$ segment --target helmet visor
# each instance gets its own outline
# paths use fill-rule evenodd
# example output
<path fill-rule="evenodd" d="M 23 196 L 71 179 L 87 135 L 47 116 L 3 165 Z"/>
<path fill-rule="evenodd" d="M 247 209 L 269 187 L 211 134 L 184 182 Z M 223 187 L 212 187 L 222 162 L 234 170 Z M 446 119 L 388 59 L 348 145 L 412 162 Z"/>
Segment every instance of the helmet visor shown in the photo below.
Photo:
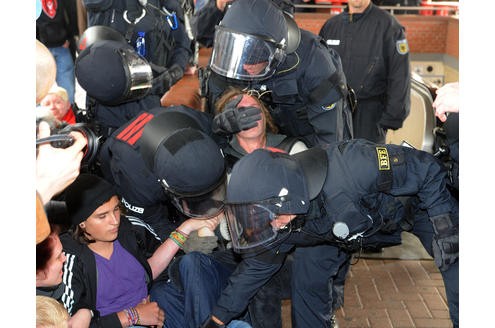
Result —
<path fill-rule="evenodd" d="M 268 247 L 277 238 L 277 229 L 272 225 L 272 221 L 276 218 L 277 214 L 272 211 L 267 207 L 260 204 L 225 204 L 225 212 L 234 250 L 241 253 L 257 251 L 259 249 Z"/>
<path fill-rule="evenodd" d="M 210 191 L 200 194 L 193 195 L 187 194 L 179 194 L 170 190 L 164 185 L 166 191 L 175 207 L 184 214 L 189 217 L 198 218 L 203 218 L 208 219 L 216 216 L 223 210 L 226 191 L 226 178 L 224 176 L 218 185 L 217 185 Z"/>
<path fill-rule="evenodd" d="M 274 74 L 277 67 L 285 59 L 285 53 L 282 46 L 271 40 L 261 37 L 233 31 L 227 28 L 220 26 L 216 26 L 214 45 L 210 62 L 211 69 L 218 74 L 229 78 L 241 80 L 257 80 L 269 78 Z"/>

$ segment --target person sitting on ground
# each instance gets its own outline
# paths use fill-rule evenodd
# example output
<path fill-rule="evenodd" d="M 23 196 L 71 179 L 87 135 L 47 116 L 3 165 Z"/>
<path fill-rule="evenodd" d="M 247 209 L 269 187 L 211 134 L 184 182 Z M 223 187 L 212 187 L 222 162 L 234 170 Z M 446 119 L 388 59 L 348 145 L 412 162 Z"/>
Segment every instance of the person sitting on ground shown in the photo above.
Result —
<path fill-rule="evenodd" d="M 162 243 L 151 227 L 138 218 L 121 215 L 121 206 L 113 185 L 98 176 L 89 174 L 81 174 L 65 191 L 65 200 L 72 228 L 67 232 L 60 235 L 67 259 L 64 269 L 64 282 L 67 287 L 61 299 L 71 315 L 82 307 L 89 307 L 94 313 L 91 323 L 91 327 L 129 327 L 135 325 L 151 325 L 163 327 L 166 315 L 156 302 L 150 300 L 148 294 L 152 291 L 159 294 L 173 302 L 175 296 L 167 293 L 165 289 L 157 290 L 154 286 L 156 282 L 168 279 L 166 269 L 184 243 L 191 232 L 205 227 L 213 231 L 218 223 L 218 217 L 207 219 L 196 218 L 186 220 Z M 219 294 L 221 289 L 214 279 L 203 283 L 203 289 L 194 292 L 204 295 Z M 182 328 L 189 318 L 174 318 L 172 314 L 167 312 L 167 322 L 179 322 Z M 210 269 L 206 268 L 198 268 L 202 272 Z"/>
<path fill-rule="evenodd" d="M 63 252 L 61 242 L 57 233 L 51 232 L 48 237 L 36 245 L 36 293 L 37 297 L 41 296 L 51 298 L 55 300 L 60 298 L 66 286 L 62 283 L 62 269 L 66 258 Z M 88 327 L 92 316 L 91 311 L 85 308 L 80 308 L 69 320 L 73 327 Z M 37 321 L 41 314 L 37 314 Z"/>

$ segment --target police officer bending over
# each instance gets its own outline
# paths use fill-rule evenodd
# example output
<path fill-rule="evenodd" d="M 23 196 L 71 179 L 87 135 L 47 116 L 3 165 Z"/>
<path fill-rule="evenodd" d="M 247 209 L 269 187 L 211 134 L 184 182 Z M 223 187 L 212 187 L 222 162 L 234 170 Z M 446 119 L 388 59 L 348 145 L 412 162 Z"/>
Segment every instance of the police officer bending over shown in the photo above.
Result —
<path fill-rule="evenodd" d="M 348 92 L 345 79 L 338 54 L 327 47 L 319 37 L 307 31 L 300 30 L 291 15 L 269 0 L 240 1 L 236 0 L 230 6 L 215 32 L 215 38 L 210 62 L 201 82 L 203 96 L 207 96 L 209 112 L 213 112 L 216 101 L 229 86 L 257 92 L 259 96 L 269 107 L 270 113 L 281 133 L 290 136 L 303 138 L 309 146 L 351 138 L 352 134 L 351 116 L 347 100 Z M 233 113 L 226 111 L 216 116 L 214 132 L 232 134 L 240 131 Z"/>
<path fill-rule="evenodd" d="M 204 113 L 185 106 L 173 106 L 171 107 L 157 107 L 140 113 L 126 124 L 114 132 L 105 142 L 100 152 L 100 159 L 103 176 L 115 185 L 122 196 L 122 202 L 133 214 L 152 226 L 162 240 L 186 217 L 208 217 L 216 215 L 222 210 L 226 179 L 226 167 L 223 153 L 211 131 L 211 117 Z"/>
<path fill-rule="evenodd" d="M 332 327 L 332 294 L 329 290 L 335 271 L 349 258 L 351 253 L 369 242 L 389 241 L 386 235 L 398 229 L 400 216 L 387 209 L 394 197 L 415 195 L 419 201 L 419 207 L 426 211 L 427 217 L 417 217 L 413 231 L 420 239 L 440 270 L 444 280 L 452 321 L 458 327 L 458 204 L 447 189 L 445 169 L 433 156 L 425 152 L 395 145 L 380 145 L 359 139 L 313 148 L 293 155 L 257 150 L 243 157 L 234 165 L 227 189 L 225 210 L 235 250 L 243 255 L 243 260 L 234 273 L 213 310 L 211 317 L 202 327 L 221 327 L 244 309 L 254 293 L 280 269 L 287 253 L 294 248 L 311 248 L 315 245 L 323 244 L 342 250 L 343 256 L 335 258 L 334 253 L 321 253 L 321 258 L 311 264 L 295 252 L 292 276 L 292 309 L 293 327 Z M 314 268 L 327 265 L 328 270 L 325 274 Z"/>

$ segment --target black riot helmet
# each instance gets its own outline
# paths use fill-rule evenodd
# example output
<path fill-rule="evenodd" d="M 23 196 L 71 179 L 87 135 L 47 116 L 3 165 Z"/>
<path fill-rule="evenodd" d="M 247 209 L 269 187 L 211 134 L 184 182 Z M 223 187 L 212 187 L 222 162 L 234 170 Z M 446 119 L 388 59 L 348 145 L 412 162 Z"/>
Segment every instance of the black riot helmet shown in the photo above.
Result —
<path fill-rule="evenodd" d="M 249 81 L 256 80 L 263 80 L 269 78 L 275 73 L 277 68 L 285 59 L 287 55 L 294 52 L 300 44 L 300 31 L 291 15 L 284 11 L 270 0 L 253 0 L 251 1 L 234 1 L 230 6 L 221 22 L 216 28 L 213 49 L 210 61 L 211 69 L 218 74 L 230 78 Z"/>
<path fill-rule="evenodd" d="M 218 215 L 223 209 L 223 203 L 225 195 L 226 177 L 226 168 L 224 156 L 216 142 L 201 130 L 197 122 L 187 114 L 175 111 L 165 110 L 147 122 L 140 140 L 140 151 L 146 164 L 157 177 L 162 186 L 176 208 L 184 214 L 190 217 L 212 217 Z"/>
<path fill-rule="evenodd" d="M 118 31 L 106 26 L 91 26 L 84 32 L 78 44 L 79 55 L 75 63 L 75 73 L 77 80 L 90 97 L 105 105 L 113 106 L 141 99 L 151 93 L 156 94 L 163 94 L 169 89 L 168 80 L 174 73 L 165 67 L 148 62 L 144 57 L 140 56 Z"/>
<path fill-rule="evenodd" d="M 101 40 L 87 37 L 81 41 L 84 41 L 86 46 L 80 53 L 75 62 L 75 74 L 79 84 L 86 91 L 89 96 L 106 105 L 115 106 L 126 102 L 138 100 L 150 93 L 153 81 L 153 73 L 151 67 L 146 59 L 137 54 L 133 48 L 126 42 L 121 40 Z M 108 28 L 102 36 L 108 36 Z"/>
<path fill-rule="evenodd" d="M 291 224 L 288 229 L 278 230 L 273 223 L 277 216 L 283 214 L 305 215 L 310 209 L 310 201 L 317 197 L 321 191 L 327 177 L 328 161 L 326 151 L 316 146 L 305 151 L 292 155 L 280 152 L 273 152 L 263 149 L 256 150 L 240 159 L 233 167 L 228 186 L 225 202 L 225 211 L 234 250 L 241 253 L 256 253 L 273 247 L 284 241 L 289 236 Z"/>

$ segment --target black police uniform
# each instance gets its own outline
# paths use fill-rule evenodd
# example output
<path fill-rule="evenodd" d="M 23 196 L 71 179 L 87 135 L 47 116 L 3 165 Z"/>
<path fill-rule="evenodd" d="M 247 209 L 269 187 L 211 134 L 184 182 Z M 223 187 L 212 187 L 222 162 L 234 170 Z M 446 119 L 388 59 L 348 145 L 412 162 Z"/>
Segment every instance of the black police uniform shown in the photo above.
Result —
<path fill-rule="evenodd" d="M 145 32 L 146 50 L 145 58 L 154 64 L 166 67 L 170 67 L 174 64 L 178 64 L 184 70 L 192 53 L 190 46 L 190 41 L 185 30 L 183 22 L 183 12 L 181 7 L 177 0 L 149 0 L 146 7 L 142 7 L 137 0 L 121 1 L 91 0 L 83 0 L 88 12 L 88 27 L 96 25 L 104 25 L 113 28 L 121 33 L 127 39 L 130 44 L 135 45 L 138 34 L 138 32 Z M 165 6 L 169 13 L 175 12 L 177 21 L 175 22 L 174 18 L 167 18 L 167 14 L 161 9 Z M 133 20 L 132 12 L 133 8 L 137 11 L 136 20 Z M 177 27 L 170 27 L 175 23 Z M 129 7 L 132 3 L 133 7 Z"/>
<path fill-rule="evenodd" d="M 362 14 L 349 14 L 347 7 L 342 13 L 329 19 L 320 30 L 319 35 L 326 41 L 328 45 L 339 53 L 348 83 L 355 92 L 358 101 L 356 110 L 353 114 L 354 138 L 364 138 L 379 143 L 385 143 L 386 129 L 396 130 L 401 127 L 409 112 L 410 104 L 410 76 L 409 51 L 404 29 L 395 18 L 385 11 L 371 3 Z"/>
<path fill-rule="evenodd" d="M 390 238 L 386 237 L 394 223 L 398 223 L 401 215 L 387 209 L 394 197 L 417 195 L 420 207 L 427 213 L 426 217 L 417 217 L 413 232 L 419 237 L 429 254 L 434 254 L 432 248 L 433 241 L 442 236 L 434 232 L 433 218 L 444 215 L 449 216 L 454 226 L 447 232 L 456 236 L 458 224 L 458 204 L 446 188 L 446 172 L 441 163 L 428 153 L 395 145 L 378 145 L 362 139 L 357 139 L 323 146 L 328 160 L 327 176 L 321 192 L 311 203 L 309 213 L 292 221 L 292 229 L 287 238 L 273 248 L 254 256 L 245 257 L 231 277 L 228 285 L 211 314 L 227 323 L 247 306 L 247 300 L 280 269 L 287 253 L 295 247 L 292 281 L 292 303 L 294 311 L 292 315 L 294 327 L 330 327 L 334 301 L 329 289 L 341 266 L 346 264 L 349 258 L 348 250 L 361 242 L 344 242 L 336 238 L 332 232 L 335 222 L 348 222 L 352 234 L 358 231 L 363 233 L 362 243 L 369 241 L 376 243 L 382 240 L 388 245 Z M 444 281 L 452 319 L 456 327 L 458 304 L 458 260 L 454 255 L 449 266 L 441 271 Z M 313 247 L 296 247 L 314 245 L 325 246 L 328 252 L 319 252 L 317 257 L 298 254 L 298 250 Z"/>
<path fill-rule="evenodd" d="M 351 113 L 346 98 L 348 89 L 341 89 L 346 83 L 341 68 L 340 60 L 337 54 L 322 43 L 319 37 L 305 30 L 301 30 L 301 40 L 299 46 L 295 52 L 288 55 L 285 61 L 277 68 L 277 72 L 270 78 L 262 81 L 243 81 L 222 77 L 211 70 L 207 82 L 207 93 L 209 112 L 213 111 L 215 102 L 229 86 L 252 89 L 256 90 L 261 94 L 265 94 L 260 98 L 267 104 L 271 115 L 282 133 L 288 136 L 301 137 L 308 145 L 312 146 L 351 138 L 352 132 Z"/>
<path fill-rule="evenodd" d="M 99 157 L 101 164 L 102 175 L 108 181 L 115 185 L 121 197 L 121 201 L 130 213 L 151 225 L 163 241 L 184 217 L 174 210 L 157 177 L 148 167 L 143 158 L 140 151 L 142 134 L 145 126 L 152 118 L 166 111 L 170 113 L 181 113 L 192 117 L 206 134 L 210 134 L 211 128 L 211 119 L 209 115 L 184 106 L 175 106 L 171 107 L 156 107 L 141 113 L 117 130 L 106 140 L 101 149 Z"/>
<path fill-rule="evenodd" d="M 108 0 L 83 0 L 88 14 L 88 27 L 98 25 L 108 26 L 120 32 L 130 44 L 134 46 L 139 32 L 145 32 L 146 53 L 144 57 L 152 64 L 169 69 L 173 67 L 177 72 L 167 89 L 181 78 L 188 62 L 192 55 L 191 42 L 185 30 L 183 11 L 177 0 L 149 0 L 146 7 L 142 7 L 137 0 L 112 1 Z M 101 135 L 105 138 L 142 110 L 160 106 L 160 100 L 164 93 L 164 88 L 154 88 L 145 100 L 113 106 L 104 105 L 93 99 L 87 99 L 87 106 L 90 110 L 91 119 L 95 120 L 101 128 Z M 168 15 L 161 8 L 165 7 L 170 14 L 175 13 L 175 16 Z"/>
<path fill-rule="evenodd" d="M 282 327 L 281 299 L 290 298 L 290 280 L 292 269 L 292 257 L 290 254 L 281 269 L 265 284 L 256 293 L 248 306 L 250 322 L 253 328 L 263 327 L 272 328 Z M 268 132 L 266 134 L 266 149 L 275 148 L 290 153 L 293 147 L 297 142 L 301 143 L 302 141 L 294 137 L 289 137 L 279 134 L 275 134 Z M 235 162 L 248 153 L 239 145 L 236 138 L 233 138 L 227 147 L 223 149 L 226 159 L 229 174 Z M 236 256 L 237 259 L 236 266 L 239 261 L 239 257 Z M 225 262 L 221 257 L 218 261 Z"/>
<path fill-rule="evenodd" d="M 198 4 L 200 1 L 197 2 L 195 12 L 192 19 L 192 24 L 193 34 L 196 40 L 201 46 L 206 47 L 212 47 L 213 43 L 214 36 L 215 30 L 215 26 L 220 22 L 224 15 L 224 12 L 219 10 L 216 5 L 216 1 L 201 0 L 201 2 L 205 4 L 198 9 Z"/>

